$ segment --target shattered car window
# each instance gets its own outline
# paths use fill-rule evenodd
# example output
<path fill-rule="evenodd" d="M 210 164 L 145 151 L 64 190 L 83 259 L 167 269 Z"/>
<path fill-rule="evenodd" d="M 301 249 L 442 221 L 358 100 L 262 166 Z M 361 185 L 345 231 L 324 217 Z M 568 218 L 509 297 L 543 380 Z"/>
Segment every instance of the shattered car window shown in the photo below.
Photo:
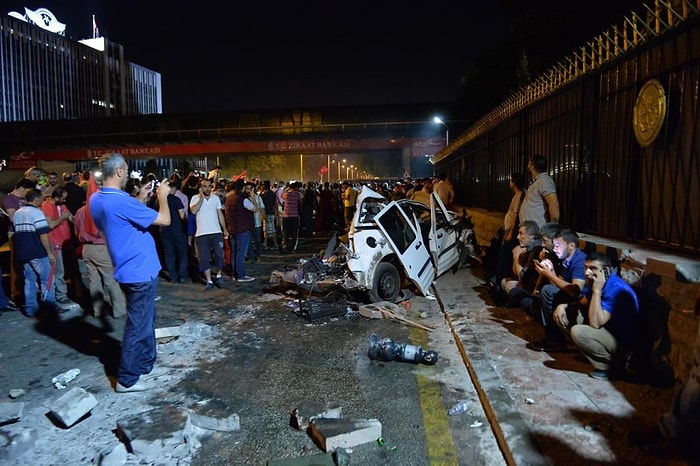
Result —
<path fill-rule="evenodd" d="M 388 206 L 389 211 L 383 215 L 380 221 L 398 250 L 401 255 L 407 250 L 410 245 L 416 238 L 415 234 L 405 218 L 398 210 L 398 206 L 394 205 L 389 207 Z"/>
<path fill-rule="evenodd" d="M 360 208 L 359 223 L 364 224 L 373 222 L 376 215 L 384 207 L 384 203 L 380 203 L 375 199 L 368 199 L 362 203 Z"/>

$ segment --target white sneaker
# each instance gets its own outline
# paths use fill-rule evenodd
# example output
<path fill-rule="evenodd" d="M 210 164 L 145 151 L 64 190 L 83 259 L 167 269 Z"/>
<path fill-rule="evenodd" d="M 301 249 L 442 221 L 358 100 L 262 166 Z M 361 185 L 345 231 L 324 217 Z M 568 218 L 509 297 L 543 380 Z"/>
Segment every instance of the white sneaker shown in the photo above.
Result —
<path fill-rule="evenodd" d="M 136 383 L 128 387 L 123 386 L 121 383 L 117 382 L 115 389 L 116 393 L 127 393 L 147 391 L 156 388 L 152 385 L 146 380 L 139 379 Z"/>
<path fill-rule="evenodd" d="M 152 370 L 147 374 L 142 374 L 140 380 L 146 381 L 160 377 L 169 373 L 170 369 L 166 367 L 154 366 Z"/>
<path fill-rule="evenodd" d="M 247 276 L 245 276 L 241 278 L 237 278 L 236 281 L 240 283 L 243 282 L 250 282 L 255 280 L 255 277 Z"/>

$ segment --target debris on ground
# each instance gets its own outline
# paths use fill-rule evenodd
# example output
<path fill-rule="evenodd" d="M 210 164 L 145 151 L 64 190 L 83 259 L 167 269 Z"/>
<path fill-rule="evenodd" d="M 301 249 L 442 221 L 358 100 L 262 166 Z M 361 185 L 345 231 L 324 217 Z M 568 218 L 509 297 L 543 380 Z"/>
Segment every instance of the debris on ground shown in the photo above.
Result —
<path fill-rule="evenodd" d="M 385 319 L 397 321 L 425 330 L 430 331 L 434 330 L 434 328 L 414 321 L 407 317 L 405 310 L 401 307 L 393 303 L 385 301 L 360 306 L 359 309 L 360 315 L 372 319 Z"/>
<path fill-rule="evenodd" d="M 438 355 L 436 351 L 432 350 L 424 350 L 421 346 L 417 346 L 408 344 L 398 344 L 387 337 L 380 339 L 376 334 L 372 334 L 369 339 L 369 347 L 368 354 L 369 358 L 384 361 L 401 361 L 417 363 L 422 363 L 428 365 L 435 365 L 438 359 Z"/>

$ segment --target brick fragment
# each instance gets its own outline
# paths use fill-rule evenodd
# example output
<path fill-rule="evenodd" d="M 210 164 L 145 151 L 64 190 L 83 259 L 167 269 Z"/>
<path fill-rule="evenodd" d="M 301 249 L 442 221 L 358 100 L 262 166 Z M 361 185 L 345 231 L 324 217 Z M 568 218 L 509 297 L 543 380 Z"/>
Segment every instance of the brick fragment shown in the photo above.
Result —
<path fill-rule="evenodd" d="M 332 452 L 339 448 L 347 448 L 375 441 L 382 436 L 382 424 L 376 419 L 346 419 L 318 418 L 310 422 L 307 432 L 317 445 L 325 452 Z"/>
<path fill-rule="evenodd" d="M 91 411 L 98 403 L 97 399 L 93 395 L 82 388 L 78 387 L 73 387 L 57 400 L 54 403 L 51 408 L 50 413 L 53 417 L 63 423 L 66 427 L 70 427 L 80 419 Z"/>

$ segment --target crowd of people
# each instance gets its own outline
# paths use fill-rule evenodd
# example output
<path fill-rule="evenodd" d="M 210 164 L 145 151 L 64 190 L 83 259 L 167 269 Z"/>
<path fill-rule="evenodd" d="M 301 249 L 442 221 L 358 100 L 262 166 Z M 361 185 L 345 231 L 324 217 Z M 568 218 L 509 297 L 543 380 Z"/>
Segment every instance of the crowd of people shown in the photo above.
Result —
<path fill-rule="evenodd" d="M 283 254 L 296 251 L 301 238 L 347 230 L 352 220 L 360 186 L 347 181 L 341 183 L 291 182 L 226 178 L 218 165 L 205 174 L 192 171 L 183 178 L 177 171 L 168 177 L 169 186 L 164 198 L 171 220 L 168 225 L 150 225 L 148 230 L 154 240 L 162 277 L 174 283 L 202 282 L 205 290 L 223 287 L 225 273 L 236 283 L 254 281 L 254 277 L 246 273 L 246 264 L 257 262 L 263 250 L 273 250 Z M 89 199 L 100 187 L 90 172 L 45 173 L 37 167 L 30 167 L 2 201 L 9 220 L 8 234 L 11 251 L 11 296 L 0 295 L 0 309 L 22 309 L 26 315 L 34 315 L 43 308 L 59 313 L 78 306 L 77 301 L 89 302 L 92 314 L 100 319 L 126 315 L 126 303 L 115 276 L 113 263 L 102 231 L 97 228 L 88 210 Z M 429 205 L 431 193 L 436 192 L 449 208 L 455 203 L 455 193 L 451 181 L 441 174 L 432 178 L 406 179 L 394 182 L 367 182 L 368 187 L 390 200 L 409 199 Z M 151 173 L 142 178 L 138 172 L 128 172 L 121 190 L 155 212 L 160 209 L 160 200 L 156 194 L 160 181 Z M 20 209 L 37 204 L 47 223 L 27 225 L 28 219 L 20 215 L 21 226 L 17 225 L 16 214 Z M 27 234 L 34 240 L 30 251 L 16 241 Z M 45 299 L 38 301 L 25 299 L 28 294 L 36 295 L 40 289 Z M 32 262 L 47 262 L 46 275 L 34 266 Z M 44 238 L 48 242 L 49 248 L 43 248 Z M 35 211 L 28 208 L 22 214 Z"/>
<path fill-rule="evenodd" d="M 595 251 L 586 253 L 579 248 L 579 237 L 575 231 L 560 225 L 560 208 L 554 181 L 547 173 L 547 160 L 543 155 L 535 155 L 529 158 L 527 169 L 530 182 L 526 186 L 526 176 L 520 173 L 511 173 L 510 184 L 513 196 L 500 231 L 500 250 L 495 254 L 496 262 L 485 284 L 497 303 L 520 309 L 543 327 L 543 338 L 526 344 L 530 350 L 548 352 L 578 352 L 585 356 L 593 368 L 588 375 L 595 379 L 622 378 L 649 370 L 649 347 L 655 343 L 648 338 L 646 325 L 642 318 L 643 292 L 640 288 L 634 289 L 621 278 L 612 260 L 608 255 Z M 655 427 L 629 433 L 630 443 L 647 449 L 681 443 L 700 434 L 700 332 L 695 347 L 694 363 L 689 377 L 675 399 L 672 408 Z M 696 303 L 696 314 L 700 316 L 700 298 Z"/>
<path fill-rule="evenodd" d="M 157 376 L 154 329 L 156 288 L 159 276 L 174 283 L 203 283 L 205 291 L 224 286 L 224 274 L 228 272 L 236 284 L 256 280 L 246 273 L 246 264 L 257 261 L 262 250 L 275 250 L 282 254 L 298 250 L 299 238 L 350 228 L 360 187 L 351 183 L 279 182 L 223 178 L 219 165 L 206 175 L 191 172 L 183 179 L 176 173 L 161 180 L 150 174 L 143 179 L 132 177 L 125 159 L 119 154 L 108 154 L 101 159 L 102 185 L 100 189 L 90 173 L 63 173 L 61 184 L 57 173 L 48 173 L 41 183 L 41 169 L 30 167 L 3 200 L 3 209 L 10 221 L 8 232 L 11 255 L 11 301 L 0 286 L 0 310 L 18 310 L 21 303 L 26 316 L 59 313 L 77 304 L 69 297 L 68 281 L 74 284 L 74 293 L 86 293 L 95 318 L 128 316 L 115 391 L 124 392 L 148 390 L 150 380 Z M 560 210 L 555 183 L 547 173 L 547 158 L 536 154 L 529 159 L 527 176 L 514 172 L 509 180 L 513 196 L 504 220 L 496 264 L 487 284 L 494 297 L 522 310 L 543 327 L 543 339 L 527 343 L 531 350 L 551 352 L 579 350 L 593 365 L 590 377 L 606 380 L 630 370 L 634 354 L 644 342 L 638 295 L 617 273 L 609 256 L 596 252 L 587 254 L 579 248 L 578 234 L 559 224 Z M 408 199 L 428 205 L 434 191 L 448 208 L 454 207 L 455 193 L 450 180 L 442 176 L 388 183 L 369 182 L 367 187 L 391 200 Z M 659 437 L 681 436 L 697 428 L 700 386 L 697 375 L 700 362 L 696 353 L 694 368 L 672 410 L 652 432 Z M 84 264 L 89 279 L 83 287 L 78 263 Z"/>

